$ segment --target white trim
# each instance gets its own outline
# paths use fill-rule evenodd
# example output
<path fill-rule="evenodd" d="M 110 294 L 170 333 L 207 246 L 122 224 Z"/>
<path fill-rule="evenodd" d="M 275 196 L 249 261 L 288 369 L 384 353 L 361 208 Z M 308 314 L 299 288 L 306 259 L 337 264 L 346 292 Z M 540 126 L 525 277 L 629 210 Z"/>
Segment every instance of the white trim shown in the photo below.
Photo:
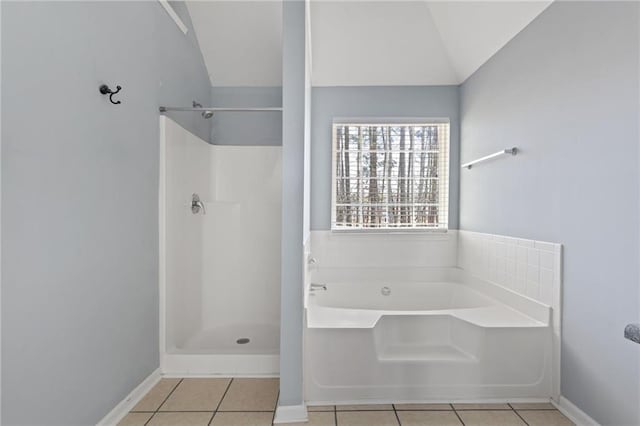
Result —
<path fill-rule="evenodd" d="M 204 374 L 197 373 L 179 374 L 166 374 L 162 373 L 162 378 L 169 378 L 167 379 L 175 378 L 179 379 L 190 378 L 247 378 L 254 379 L 275 378 L 279 378 L 279 374 L 220 374 L 216 373 Z"/>
<path fill-rule="evenodd" d="M 0 248 L 0 306 L 1 308 L 2 295 L 1 297 L 2 290 L 1 274 L 2 254 Z M 2 383 L 1 377 L 2 377 L 1 367 L 2 363 L 1 354 L 2 353 L 1 346 L 1 330 L 2 328 L 0 319 L 0 383 Z M 1 218 L 2 205 L 1 201 L 2 197 L 2 183 L 0 178 L 0 224 L 2 223 Z M 2 422 L 2 404 L 1 389 L 0 392 L 0 425 Z M 0 138 L 0 175 L 1 177 L 1 155 L 2 149 L 1 136 Z M 0 241 L 2 241 L 1 234 L 2 234 L 1 225 L 0 227 Z M 1 100 L 0 103 L 0 117 L 2 116 L 1 111 Z M 1 129 L 1 119 L 0 122 L 0 135 L 2 134 Z M 1 8 L 0 6 L 0 23 L 1 21 Z M 2 81 L 1 76 L 1 70 L 0 73 L 0 82 Z M 2 317 L 0 307 L 0 318 Z M 0 84 L 0 94 L 1 92 L 1 82 Z M 1 44 L 1 35 L 0 37 L 0 46 Z"/>
<path fill-rule="evenodd" d="M 300 405 L 296 405 L 282 406 L 278 404 L 273 422 L 274 424 L 291 423 L 300 423 L 308 421 L 308 416 L 306 404 L 304 402 Z"/>
<path fill-rule="evenodd" d="M 435 117 L 415 116 L 391 117 L 376 116 L 362 117 L 358 116 L 352 117 L 347 117 L 337 116 L 332 118 L 333 124 L 351 124 L 363 126 L 387 125 L 396 126 L 402 126 L 415 124 L 422 125 L 423 123 L 430 124 L 450 124 L 450 117 Z"/>
<path fill-rule="evenodd" d="M 170 5 L 168 0 L 158 0 L 158 1 L 182 32 L 185 34 L 188 32 L 188 28 L 177 14 L 171 5 Z"/>
<path fill-rule="evenodd" d="M 160 369 L 159 368 L 154 371 L 145 379 L 119 403 L 101 420 L 97 424 L 97 426 L 106 426 L 117 425 L 127 414 L 161 379 Z"/>
<path fill-rule="evenodd" d="M 307 407 L 316 406 L 337 405 L 335 406 L 346 405 L 357 405 L 368 404 L 378 405 L 401 404 L 454 404 L 458 403 L 469 404 L 494 404 L 517 403 L 546 403 L 551 400 L 548 398 L 536 398 L 522 397 L 520 398 L 483 398 L 461 399 L 422 399 L 418 400 L 404 399 L 378 399 L 356 400 L 338 400 L 316 401 L 306 401 Z"/>
<path fill-rule="evenodd" d="M 166 247 L 166 166 L 166 134 L 167 118 L 160 114 L 159 121 L 159 135 L 160 139 L 159 160 L 158 213 L 159 257 L 159 341 L 160 365 L 163 372 L 165 372 L 162 366 L 162 356 L 166 351 Z"/>
<path fill-rule="evenodd" d="M 198 375 L 207 376 L 254 377 L 258 376 L 267 377 L 277 377 L 279 373 L 279 355 L 245 354 L 179 354 L 162 352 L 160 356 L 161 360 L 160 365 L 163 376 L 169 376 L 180 377 Z"/>
<path fill-rule="evenodd" d="M 578 426 L 600 426 L 598 422 L 597 422 L 565 397 L 561 395 L 559 398 L 559 402 L 552 400 L 551 403 L 561 412 Z"/>

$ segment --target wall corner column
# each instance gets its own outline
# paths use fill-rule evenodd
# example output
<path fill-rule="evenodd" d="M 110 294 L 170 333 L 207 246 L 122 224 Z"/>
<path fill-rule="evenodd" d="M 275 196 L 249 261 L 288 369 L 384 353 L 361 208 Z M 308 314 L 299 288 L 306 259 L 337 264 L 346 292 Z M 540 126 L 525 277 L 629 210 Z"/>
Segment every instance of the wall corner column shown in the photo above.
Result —
<path fill-rule="evenodd" d="M 303 254 L 304 214 L 305 105 L 305 23 L 306 5 L 304 0 L 289 0 L 283 2 L 283 76 L 282 174 L 281 298 L 280 367 L 280 392 L 275 422 L 282 423 L 308 420 L 303 395 Z"/>

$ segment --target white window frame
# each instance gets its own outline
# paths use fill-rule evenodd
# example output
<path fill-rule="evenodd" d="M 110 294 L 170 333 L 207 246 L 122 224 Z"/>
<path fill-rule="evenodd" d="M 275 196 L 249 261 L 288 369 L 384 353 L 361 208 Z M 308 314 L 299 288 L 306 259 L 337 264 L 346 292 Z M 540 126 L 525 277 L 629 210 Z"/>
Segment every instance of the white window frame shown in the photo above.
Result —
<path fill-rule="evenodd" d="M 445 233 L 449 230 L 450 184 L 450 159 L 451 153 L 450 149 L 451 129 L 450 119 L 446 117 L 428 118 L 334 118 L 331 127 L 332 136 L 331 163 L 331 231 L 335 233 Z M 439 176 L 446 176 L 446 191 L 439 191 L 439 206 L 445 206 L 446 221 L 446 227 L 410 227 L 362 228 L 356 227 L 350 228 L 336 227 L 336 205 L 337 177 L 336 173 L 337 145 L 337 137 L 336 126 L 348 125 L 359 126 L 414 126 L 440 124 L 448 124 L 446 147 L 446 152 L 438 161 Z"/>

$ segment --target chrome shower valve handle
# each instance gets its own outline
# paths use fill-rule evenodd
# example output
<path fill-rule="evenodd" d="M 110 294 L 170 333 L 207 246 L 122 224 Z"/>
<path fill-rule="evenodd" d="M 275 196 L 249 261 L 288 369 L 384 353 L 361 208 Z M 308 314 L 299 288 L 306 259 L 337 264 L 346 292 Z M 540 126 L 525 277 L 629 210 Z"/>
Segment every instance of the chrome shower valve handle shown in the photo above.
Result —
<path fill-rule="evenodd" d="M 206 214 L 205 204 L 201 201 L 199 196 L 197 193 L 193 193 L 192 195 L 191 210 L 193 214 L 199 214 L 201 209 L 202 211 L 202 215 Z"/>

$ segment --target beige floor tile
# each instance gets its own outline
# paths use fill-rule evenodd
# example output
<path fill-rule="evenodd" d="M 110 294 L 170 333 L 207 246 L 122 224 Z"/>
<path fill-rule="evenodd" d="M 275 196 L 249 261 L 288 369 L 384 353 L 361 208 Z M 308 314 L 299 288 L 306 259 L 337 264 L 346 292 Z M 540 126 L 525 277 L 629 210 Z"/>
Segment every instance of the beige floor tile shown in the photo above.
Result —
<path fill-rule="evenodd" d="M 395 413 L 391 411 L 376 412 L 372 411 L 344 411 L 337 413 L 337 422 L 339 426 L 399 426 Z"/>
<path fill-rule="evenodd" d="M 207 426 L 213 414 L 214 413 L 198 412 L 181 412 L 163 413 L 159 412 L 159 413 L 154 414 L 147 426 Z"/>
<path fill-rule="evenodd" d="M 163 405 L 161 406 L 159 411 L 214 411 L 218 405 L 231 379 L 213 378 L 185 378 L 178 386 Z"/>
<path fill-rule="evenodd" d="M 433 404 L 434 403 L 426 404 L 415 404 L 394 404 L 396 409 L 401 411 L 406 410 L 434 410 L 441 411 L 452 410 L 451 404 L 443 404 L 439 403 Z"/>
<path fill-rule="evenodd" d="M 331 405 L 326 405 L 324 406 L 307 406 L 308 411 L 311 412 L 318 412 L 333 411 L 335 410 L 335 406 Z"/>
<path fill-rule="evenodd" d="M 161 379 L 134 407 L 131 411 L 148 411 L 153 412 L 157 410 L 166 398 L 180 381 L 181 379 L 175 378 L 177 379 Z"/>
<path fill-rule="evenodd" d="M 556 410 L 518 410 L 518 414 L 531 426 L 570 426 L 575 424 L 571 421 L 560 412 Z"/>
<path fill-rule="evenodd" d="M 234 379 L 219 409 L 221 411 L 274 411 L 277 401 L 279 386 L 279 382 L 277 378 L 260 379 L 244 379 Z"/>
<path fill-rule="evenodd" d="M 310 421 L 303 423 L 290 423 L 285 426 L 335 426 L 335 414 L 332 412 L 310 412 L 308 417 Z"/>
<path fill-rule="evenodd" d="M 270 426 L 272 423 L 273 413 L 267 412 L 217 412 L 214 417 L 211 426 Z"/>
<path fill-rule="evenodd" d="M 456 410 L 511 410 L 511 407 L 507 404 L 482 404 L 460 403 L 454 403 L 453 406 Z"/>
<path fill-rule="evenodd" d="M 463 426 L 455 412 L 451 411 L 401 411 L 397 413 L 402 426 Z"/>
<path fill-rule="evenodd" d="M 501 411 L 479 410 L 477 411 L 458 411 L 458 414 L 466 426 L 527 426 L 517 415 L 514 411 Z"/>
<path fill-rule="evenodd" d="M 144 426 L 146 422 L 150 419 L 153 413 L 128 413 L 118 424 L 118 426 Z"/>
<path fill-rule="evenodd" d="M 337 405 L 336 408 L 337 411 L 393 411 L 393 406 L 390 404 L 360 404 L 358 405 Z"/>
<path fill-rule="evenodd" d="M 510 403 L 514 410 L 556 410 L 555 406 L 550 403 Z"/>

